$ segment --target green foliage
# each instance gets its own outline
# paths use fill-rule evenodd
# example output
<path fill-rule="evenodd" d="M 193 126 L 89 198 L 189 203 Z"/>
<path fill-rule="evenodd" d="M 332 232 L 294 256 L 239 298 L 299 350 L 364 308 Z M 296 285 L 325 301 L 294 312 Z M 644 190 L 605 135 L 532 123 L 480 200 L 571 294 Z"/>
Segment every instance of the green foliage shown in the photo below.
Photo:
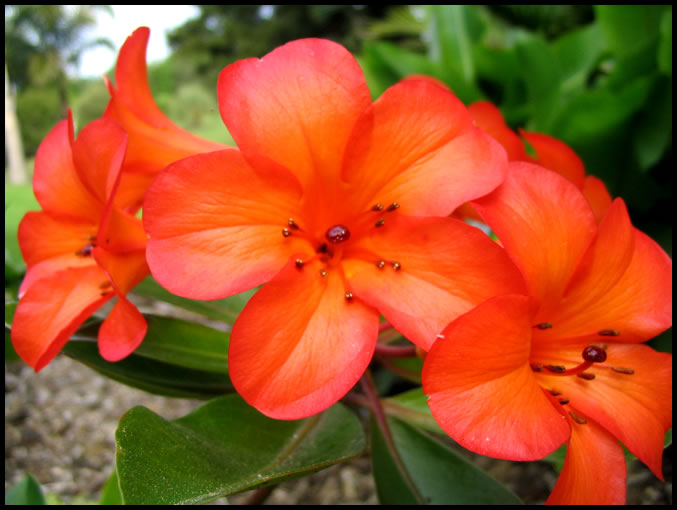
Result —
<path fill-rule="evenodd" d="M 238 395 L 229 395 L 211 401 L 182 418 L 170 423 L 142 406 L 133 408 L 122 417 L 116 433 L 116 465 L 122 497 L 125 504 L 192 504 L 208 502 L 223 496 L 271 484 L 308 474 L 360 455 L 366 450 L 366 443 L 360 423 L 356 416 L 338 403 L 325 412 L 303 420 L 281 421 L 268 418 L 249 406 Z"/>
<path fill-rule="evenodd" d="M 78 95 L 73 107 L 74 118 L 76 126 L 76 129 L 81 128 L 102 116 L 108 103 L 110 96 L 102 79 L 90 80 Z"/>
<path fill-rule="evenodd" d="M 58 92 L 53 88 L 28 88 L 17 95 L 17 115 L 20 120 L 20 130 L 25 152 L 31 155 L 35 154 L 40 143 L 50 130 L 63 118 L 60 98 Z"/>
<path fill-rule="evenodd" d="M 23 274 L 25 270 L 25 264 L 22 257 L 17 238 L 17 232 L 19 224 L 25 213 L 31 210 L 39 210 L 40 206 L 34 196 L 31 184 L 14 185 L 6 183 L 5 188 L 5 287 L 10 283 L 17 282 Z"/>
<path fill-rule="evenodd" d="M 26 474 L 22 480 L 6 493 L 5 498 L 5 505 L 45 505 L 46 503 L 39 484 L 30 474 Z"/>

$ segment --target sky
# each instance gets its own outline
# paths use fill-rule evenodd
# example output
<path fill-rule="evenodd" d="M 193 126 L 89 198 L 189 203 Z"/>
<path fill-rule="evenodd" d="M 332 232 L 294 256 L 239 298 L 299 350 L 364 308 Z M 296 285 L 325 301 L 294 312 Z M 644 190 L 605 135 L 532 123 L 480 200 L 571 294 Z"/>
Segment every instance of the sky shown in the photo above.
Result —
<path fill-rule="evenodd" d="M 105 37 L 111 40 L 116 49 L 114 53 L 107 47 L 100 46 L 87 51 L 81 57 L 78 75 L 84 77 L 94 77 L 101 76 L 113 66 L 116 60 L 119 49 L 129 35 L 137 28 L 141 26 L 150 27 L 151 33 L 147 51 L 147 62 L 161 61 L 169 55 L 169 49 L 166 39 L 166 32 L 171 29 L 182 24 L 189 18 L 197 17 L 199 10 L 195 5 L 112 5 L 114 17 L 102 10 L 97 11 L 98 26 L 91 37 Z"/>

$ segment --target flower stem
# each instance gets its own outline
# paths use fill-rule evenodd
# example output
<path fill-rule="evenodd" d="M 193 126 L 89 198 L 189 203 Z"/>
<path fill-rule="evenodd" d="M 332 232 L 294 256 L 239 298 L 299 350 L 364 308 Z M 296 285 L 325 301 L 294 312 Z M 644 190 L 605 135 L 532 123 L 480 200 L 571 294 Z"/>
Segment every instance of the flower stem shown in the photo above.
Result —
<path fill-rule="evenodd" d="M 411 492 L 420 504 L 424 504 L 425 501 L 413 482 L 403 462 L 395 445 L 387 420 L 385 413 L 380 401 L 373 379 L 368 368 L 360 380 L 361 385 L 376 421 L 382 432 L 387 447 L 403 479 Z"/>
<path fill-rule="evenodd" d="M 380 344 L 376 344 L 375 350 L 374 354 L 385 357 L 398 357 L 396 358 L 415 357 L 416 355 L 416 347 L 412 345 L 410 346 L 393 346 Z"/>

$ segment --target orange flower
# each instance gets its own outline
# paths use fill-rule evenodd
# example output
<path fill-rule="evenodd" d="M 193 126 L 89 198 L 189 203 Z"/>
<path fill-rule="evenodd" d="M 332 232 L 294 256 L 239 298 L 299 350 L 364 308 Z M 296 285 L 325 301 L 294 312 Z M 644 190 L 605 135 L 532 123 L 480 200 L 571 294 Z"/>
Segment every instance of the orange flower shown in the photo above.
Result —
<path fill-rule="evenodd" d="M 581 192 L 561 176 L 529 163 L 513 163 L 504 184 L 488 196 L 471 203 L 497 235 L 526 280 L 528 295 L 496 296 L 451 323 L 425 358 L 422 381 L 434 417 L 447 433 L 466 448 L 485 455 L 512 460 L 534 460 L 544 457 L 568 440 L 566 462 L 549 503 L 605 504 L 624 502 L 626 469 L 620 441 L 660 478 L 664 436 L 672 422 L 672 356 L 639 344 L 672 326 L 672 262 L 663 249 L 631 225 L 623 200 L 616 199 L 598 226 L 593 213 Z"/>
<path fill-rule="evenodd" d="M 200 138 L 179 127 L 169 120 L 154 102 L 148 82 L 145 53 L 151 31 L 146 27 L 140 27 L 129 37 L 121 48 L 115 70 L 116 88 L 112 85 L 108 79 L 103 77 L 112 96 L 103 117 L 112 118 L 124 128 L 130 138 L 123 167 L 122 188 L 116 200 L 128 202 L 140 206 L 147 188 L 157 173 L 170 163 L 187 156 L 200 153 L 225 149 L 225 145 Z"/>
<path fill-rule="evenodd" d="M 17 306 L 12 327 L 12 342 L 19 356 L 37 371 L 49 363 L 83 322 L 101 306 L 116 295 L 117 302 L 99 330 L 99 349 L 103 359 L 117 361 L 127 356 L 140 344 L 147 330 L 145 319 L 124 296 L 149 273 L 145 260 L 146 237 L 140 220 L 123 210 L 128 204 L 113 204 L 120 182 L 120 169 L 127 145 L 127 136 L 116 123 L 107 119 L 99 119 L 86 126 L 74 141 L 71 111 L 67 119 L 59 123 L 42 142 L 36 155 L 33 185 L 36 197 L 44 211 L 27 213 L 19 226 L 18 239 L 27 267 L 27 273 L 19 292 L 20 301 Z"/>
<path fill-rule="evenodd" d="M 531 146 L 536 151 L 536 158 L 527 154 L 522 139 L 508 127 L 499 109 L 488 101 L 478 101 L 468 107 L 477 126 L 498 141 L 507 150 L 509 161 L 530 161 L 561 174 L 581 189 L 593 210 L 598 222 L 603 218 L 611 203 L 611 197 L 603 182 L 599 178 L 592 176 L 586 176 L 583 162 L 573 150 L 563 142 L 546 134 L 531 132 L 520 129 L 519 133 Z"/>
<path fill-rule="evenodd" d="M 239 61 L 223 69 L 218 82 L 220 113 L 239 148 L 190 157 L 170 165 L 153 183 L 144 202 L 144 225 L 149 235 L 147 258 L 155 279 L 174 293 L 196 299 L 219 299 L 269 282 L 253 296 L 233 326 L 229 351 L 229 372 L 236 389 L 249 403 L 271 418 L 293 419 L 313 415 L 337 401 L 358 381 L 371 359 L 376 343 L 380 312 L 407 337 L 427 350 L 446 322 L 491 296 L 522 287 L 521 278 L 498 246 L 478 230 L 447 217 L 461 202 L 487 194 L 503 180 L 506 163 L 504 149 L 474 126 L 466 108 L 451 93 L 424 81 L 409 80 L 389 89 L 373 105 L 359 64 L 342 46 L 326 40 L 308 39 L 291 42 L 261 58 Z"/>

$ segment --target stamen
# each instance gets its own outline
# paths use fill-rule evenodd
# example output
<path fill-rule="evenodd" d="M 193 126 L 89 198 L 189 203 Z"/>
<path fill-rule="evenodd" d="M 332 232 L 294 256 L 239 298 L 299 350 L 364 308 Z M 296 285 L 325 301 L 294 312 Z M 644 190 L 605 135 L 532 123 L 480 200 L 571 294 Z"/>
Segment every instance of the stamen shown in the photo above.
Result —
<path fill-rule="evenodd" d="M 96 235 L 92 235 L 88 236 L 88 241 L 92 242 L 92 243 L 96 241 L 97 239 Z"/>
<path fill-rule="evenodd" d="M 384 260 L 380 260 L 376 262 L 376 264 L 377 268 L 382 269 L 385 267 L 386 262 Z"/>
<path fill-rule="evenodd" d="M 532 370 L 535 372 L 540 372 L 542 371 L 544 367 L 542 364 L 532 363 L 530 365 Z"/>
<path fill-rule="evenodd" d="M 283 237 L 289 237 L 291 235 L 291 231 L 287 228 L 285 226 L 282 230 L 282 233 Z"/>
<path fill-rule="evenodd" d="M 386 209 L 387 212 L 391 212 L 399 208 L 400 206 L 398 202 L 395 201 L 389 205 Z"/>
<path fill-rule="evenodd" d="M 107 290 L 109 291 L 102 291 L 100 294 L 101 297 L 107 296 L 112 294 L 114 292 L 111 290 Z"/>
<path fill-rule="evenodd" d="M 600 343 L 591 343 L 588 345 L 598 347 L 602 349 L 607 350 L 608 348 L 608 344 Z"/>
<path fill-rule="evenodd" d="M 385 222 L 386 221 L 382 218 L 381 217 L 374 225 L 374 227 L 379 228 L 383 226 Z"/>
<path fill-rule="evenodd" d="M 382 204 L 378 203 L 377 203 L 370 209 L 373 211 L 382 211 L 384 207 L 383 206 Z"/>
<path fill-rule="evenodd" d="M 345 293 L 345 298 L 347 301 L 351 301 L 353 298 L 353 294 L 349 291 Z"/>
<path fill-rule="evenodd" d="M 90 256 L 92 251 L 95 245 L 89 244 L 87 245 L 81 249 L 75 252 L 75 255 L 80 256 Z"/>
<path fill-rule="evenodd" d="M 610 367 L 612 370 L 618 373 L 629 375 L 633 375 L 635 373 L 633 369 L 624 367 Z"/>
<path fill-rule="evenodd" d="M 112 282 L 109 280 L 107 280 L 100 284 L 99 287 L 101 289 L 107 289 L 113 286 Z"/>
<path fill-rule="evenodd" d="M 539 329 L 542 330 L 549 329 L 553 327 L 554 326 L 550 323 L 549 323 L 546 322 L 535 325 L 534 327 Z"/>
<path fill-rule="evenodd" d="M 302 259 L 298 258 L 295 260 L 295 264 L 298 269 L 302 269 L 304 265 L 304 261 Z"/>
<path fill-rule="evenodd" d="M 595 374 L 585 372 L 577 374 L 577 378 L 578 377 L 585 380 L 592 380 L 596 378 Z"/>
<path fill-rule="evenodd" d="M 587 420 L 586 420 L 582 417 L 573 411 L 569 409 L 569 414 L 573 420 L 577 422 L 579 424 L 587 424 Z"/>
<path fill-rule="evenodd" d="M 566 371 L 566 367 L 558 365 L 546 365 L 543 367 L 550 371 L 556 373 L 562 373 Z"/>
<path fill-rule="evenodd" d="M 554 389 L 550 389 L 552 390 L 549 390 L 549 393 L 554 396 L 558 396 L 562 394 L 562 392 Z"/>
<path fill-rule="evenodd" d="M 607 360 L 607 355 L 605 349 L 595 345 L 589 345 L 583 349 L 582 356 L 585 361 L 595 363 L 601 363 Z"/>
<path fill-rule="evenodd" d="M 395 271 L 399 271 L 401 269 L 401 265 L 400 263 L 396 261 L 392 261 L 391 263 L 393 268 Z"/>
<path fill-rule="evenodd" d="M 299 226 L 293 219 L 294 218 L 289 218 L 288 221 L 288 225 L 292 228 L 296 230 L 299 230 L 300 227 Z"/>
<path fill-rule="evenodd" d="M 326 270 L 320 270 L 320 274 L 322 277 L 326 277 L 327 275 L 327 274 Z"/>
<path fill-rule="evenodd" d="M 610 329 L 605 329 L 598 332 L 599 337 L 600 336 L 620 336 L 620 332 L 618 330 Z"/>
<path fill-rule="evenodd" d="M 558 400 L 561 405 L 565 405 L 569 403 L 570 401 L 570 399 L 566 398 L 560 398 Z"/>

